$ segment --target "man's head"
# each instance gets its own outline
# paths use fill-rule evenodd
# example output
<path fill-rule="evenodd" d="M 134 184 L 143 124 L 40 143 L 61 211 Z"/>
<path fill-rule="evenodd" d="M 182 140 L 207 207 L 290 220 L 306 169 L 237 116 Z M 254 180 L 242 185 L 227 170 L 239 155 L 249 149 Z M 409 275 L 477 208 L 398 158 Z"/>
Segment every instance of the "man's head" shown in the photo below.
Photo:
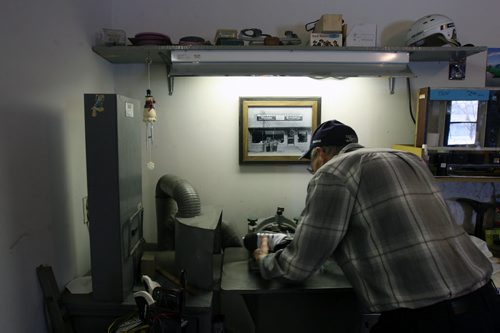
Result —
<path fill-rule="evenodd" d="M 350 127 L 336 120 L 330 120 L 321 124 L 314 132 L 312 137 L 310 146 L 307 152 L 302 155 L 300 159 L 311 159 L 311 153 L 315 147 L 320 147 L 333 146 L 339 148 L 343 147 L 350 143 L 358 143 L 358 138 L 356 132 Z"/>
<path fill-rule="evenodd" d="M 349 143 L 358 143 L 358 138 L 356 132 L 350 127 L 336 120 L 330 120 L 321 124 L 315 131 L 312 137 L 310 146 L 307 152 L 302 155 L 301 159 L 310 159 L 313 171 L 315 171 L 323 164 L 336 154 L 341 149 Z"/>

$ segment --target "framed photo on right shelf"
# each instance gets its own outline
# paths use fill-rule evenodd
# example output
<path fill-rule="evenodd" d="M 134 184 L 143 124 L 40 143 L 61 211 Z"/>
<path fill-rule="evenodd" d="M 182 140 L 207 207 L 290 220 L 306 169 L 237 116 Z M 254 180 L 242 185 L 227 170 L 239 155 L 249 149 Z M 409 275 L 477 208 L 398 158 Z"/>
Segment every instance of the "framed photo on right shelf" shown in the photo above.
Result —
<path fill-rule="evenodd" d="M 489 48 L 487 51 L 486 77 L 485 85 L 488 87 L 500 87 L 500 48 Z"/>

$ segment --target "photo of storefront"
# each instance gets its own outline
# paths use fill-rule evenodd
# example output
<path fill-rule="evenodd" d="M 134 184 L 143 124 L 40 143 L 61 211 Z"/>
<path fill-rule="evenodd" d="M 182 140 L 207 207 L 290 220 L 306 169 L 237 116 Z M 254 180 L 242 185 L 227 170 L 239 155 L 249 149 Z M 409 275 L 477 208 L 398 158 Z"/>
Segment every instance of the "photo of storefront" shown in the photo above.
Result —
<path fill-rule="evenodd" d="M 299 156 L 306 151 L 310 143 L 312 120 L 310 107 L 296 107 L 292 108 L 286 107 L 250 107 L 248 114 L 248 151 L 249 155 L 271 154 L 272 155 L 295 155 Z"/>

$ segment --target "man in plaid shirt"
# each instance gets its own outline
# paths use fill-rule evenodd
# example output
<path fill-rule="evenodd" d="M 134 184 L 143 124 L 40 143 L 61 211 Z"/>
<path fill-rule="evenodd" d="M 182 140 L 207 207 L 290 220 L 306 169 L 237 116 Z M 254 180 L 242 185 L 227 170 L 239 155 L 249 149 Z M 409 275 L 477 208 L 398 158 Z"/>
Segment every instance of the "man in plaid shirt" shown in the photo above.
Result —
<path fill-rule="evenodd" d="M 266 239 L 253 255 L 259 264 L 262 277 L 268 279 L 277 278 L 290 281 L 302 281 L 318 271 L 328 258 L 333 258 L 340 266 L 362 303 L 372 312 L 381 313 L 379 321 L 371 332 L 500 332 L 500 297 L 491 282 L 492 264 L 474 244 L 462 227 L 454 222 L 432 175 L 423 161 L 415 154 L 389 149 L 369 149 L 359 145 L 355 130 L 334 119 L 321 124 L 313 135 L 310 148 L 302 157 L 310 160 L 313 176 L 308 185 L 306 203 L 293 240 L 285 249 L 270 253 Z"/>

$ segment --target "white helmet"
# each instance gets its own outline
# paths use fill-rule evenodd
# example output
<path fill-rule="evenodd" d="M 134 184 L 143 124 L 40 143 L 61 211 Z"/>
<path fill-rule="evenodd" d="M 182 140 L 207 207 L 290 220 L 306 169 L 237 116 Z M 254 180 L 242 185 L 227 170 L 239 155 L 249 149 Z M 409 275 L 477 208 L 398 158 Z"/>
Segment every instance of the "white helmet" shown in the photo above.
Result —
<path fill-rule="evenodd" d="M 407 39 L 406 46 L 442 46 L 444 45 L 459 46 L 461 44 L 457 41 L 455 25 L 451 19 L 443 15 L 437 14 L 433 14 L 422 17 L 412 25 L 407 34 Z"/>

